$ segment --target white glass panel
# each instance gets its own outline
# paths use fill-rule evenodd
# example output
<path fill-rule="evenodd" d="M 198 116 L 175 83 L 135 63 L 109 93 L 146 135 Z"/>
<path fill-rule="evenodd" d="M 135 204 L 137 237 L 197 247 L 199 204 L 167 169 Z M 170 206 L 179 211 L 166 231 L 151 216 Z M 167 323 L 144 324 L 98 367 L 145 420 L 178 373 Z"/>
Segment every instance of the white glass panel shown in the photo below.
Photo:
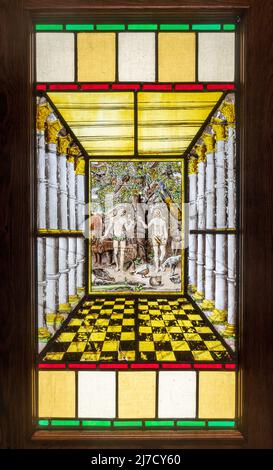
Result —
<path fill-rule="evenodd" d="M 158 414 L 159 418 L 194 418 L 196 411 L 196 372 L 173 372 L 165 371 L 159 373 L 159 407 Z"/>
<path fill-rule="evenodd" d="M 217 81 L 228 82 L 234 80 L 235 37 L 234 33 L 213 33 L 198 33 L 198 77 L 199 81 Z"/>
<path fill-rule="evenodd" d="M 79 417 L 92 418 L 115 418 L 115 393 L 116 387 L 115 372 L 91 371 L 93 372 L 78 372 L 78 411 Z"/>
<path fill-rule="evenodd" d="M 43 82 L 49 82 L 54 81 L 65 82 L 74 81 L 74 35 L 71 33 L 46 33 L 37 33 L 36 38 L 36 71 L 37 75 L 36 80 Z"/>
<path fill-rule="evenodd" d="M 155 33 L 119 33 L 118 51 L 119 81 L 155 81 Z"/>

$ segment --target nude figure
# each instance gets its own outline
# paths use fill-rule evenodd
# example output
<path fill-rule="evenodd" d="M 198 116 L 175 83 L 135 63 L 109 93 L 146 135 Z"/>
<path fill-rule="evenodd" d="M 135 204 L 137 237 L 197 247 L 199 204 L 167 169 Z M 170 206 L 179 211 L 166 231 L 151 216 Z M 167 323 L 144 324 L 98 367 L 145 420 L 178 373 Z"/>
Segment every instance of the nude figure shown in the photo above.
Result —
<path fill-rule="evenodd" d="M 109 224 L 105 233 L 103 239 L 108 237 L 109 233 L 112 233 L 111 237 L 113 241 L 114 258 L 116 265 L 116 271 L 124 271 L 124 257 L 126 245 L 127 233 L 130 229 L 130 223 L 127 219 L 126 214 L 126 209 L 119 209 L 111 218 Z"/>
<path fill-rule="evenodd" d="M 153 247 L 155 268 L 157 272 L 161 271 L 161 266 L 165 256 L 167 240 L 168 236 L 168 232 L 166 223 L 162 216 L 160 209 L 155 209 L 153 215 L 152 219 L 150 221 L 147 226 L 141 219 L 139 219 L 143 226 L 143 227 L 148 228 L 149 232 L 149 237 L 151 240 Z"/>

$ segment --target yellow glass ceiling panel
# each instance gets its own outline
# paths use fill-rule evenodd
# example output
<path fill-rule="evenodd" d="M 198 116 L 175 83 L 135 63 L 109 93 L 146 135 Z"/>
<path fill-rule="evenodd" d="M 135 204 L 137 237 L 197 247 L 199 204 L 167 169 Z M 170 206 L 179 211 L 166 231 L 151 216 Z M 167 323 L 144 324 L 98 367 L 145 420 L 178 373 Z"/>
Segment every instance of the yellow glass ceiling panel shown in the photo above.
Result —
<path fill-rule="evenodd" d="M 140 155 L 152 155 L 150 154 L 165 155 L 181 154 L 186 150 L 209 115 L 221 97 L 223 92 L 140 92 L 138 95 L 138 150 Z"/>
<path fill-rule="evenodd" d="M 55 92 L 47 94 L 86 151 L 90 155 L 106 156 L 109 155 L 134 155 L 134 96 L 133 92 L 117 92 L 113 93 L 109 92 Z"/>

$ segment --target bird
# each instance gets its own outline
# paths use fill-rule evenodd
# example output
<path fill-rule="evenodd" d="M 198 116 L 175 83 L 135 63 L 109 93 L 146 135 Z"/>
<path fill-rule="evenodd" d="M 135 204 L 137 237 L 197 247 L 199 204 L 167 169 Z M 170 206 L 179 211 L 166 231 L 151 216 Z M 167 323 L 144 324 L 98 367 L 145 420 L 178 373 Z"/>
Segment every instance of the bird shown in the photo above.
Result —
<path fill-rule="evenodd" d="M 149 268 L 147 264 L 143 265 L 145 266 L 142 266 L 136 270 L 135 274 L 140 275 L 141 275 L 143 279 L 144 278 L 149 274 Z"/>

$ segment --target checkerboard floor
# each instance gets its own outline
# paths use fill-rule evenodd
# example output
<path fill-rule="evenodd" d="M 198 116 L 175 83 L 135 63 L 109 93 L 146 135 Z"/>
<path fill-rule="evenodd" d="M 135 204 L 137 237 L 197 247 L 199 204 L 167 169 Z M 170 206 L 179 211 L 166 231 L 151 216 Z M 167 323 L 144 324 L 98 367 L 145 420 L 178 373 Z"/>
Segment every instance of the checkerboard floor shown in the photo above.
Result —
<path fill-rule="evenodd" d="M 115 299 L 99 298 L 85 301 L 82 307 L 70 316 L 54 338 L 50 341 L 41 355 L 43 361 L 80 362 L 84 361 L 91 362 L 141 361 L 154 362 L 195 362 L 212 361 L 229 362 L 233 359 L 225 344 L 206 319 L 188 300 L 182 297 L 174 298 L 159 298 L 155 300 L 148 298 L 129 300 L 120 297 Z"/>

